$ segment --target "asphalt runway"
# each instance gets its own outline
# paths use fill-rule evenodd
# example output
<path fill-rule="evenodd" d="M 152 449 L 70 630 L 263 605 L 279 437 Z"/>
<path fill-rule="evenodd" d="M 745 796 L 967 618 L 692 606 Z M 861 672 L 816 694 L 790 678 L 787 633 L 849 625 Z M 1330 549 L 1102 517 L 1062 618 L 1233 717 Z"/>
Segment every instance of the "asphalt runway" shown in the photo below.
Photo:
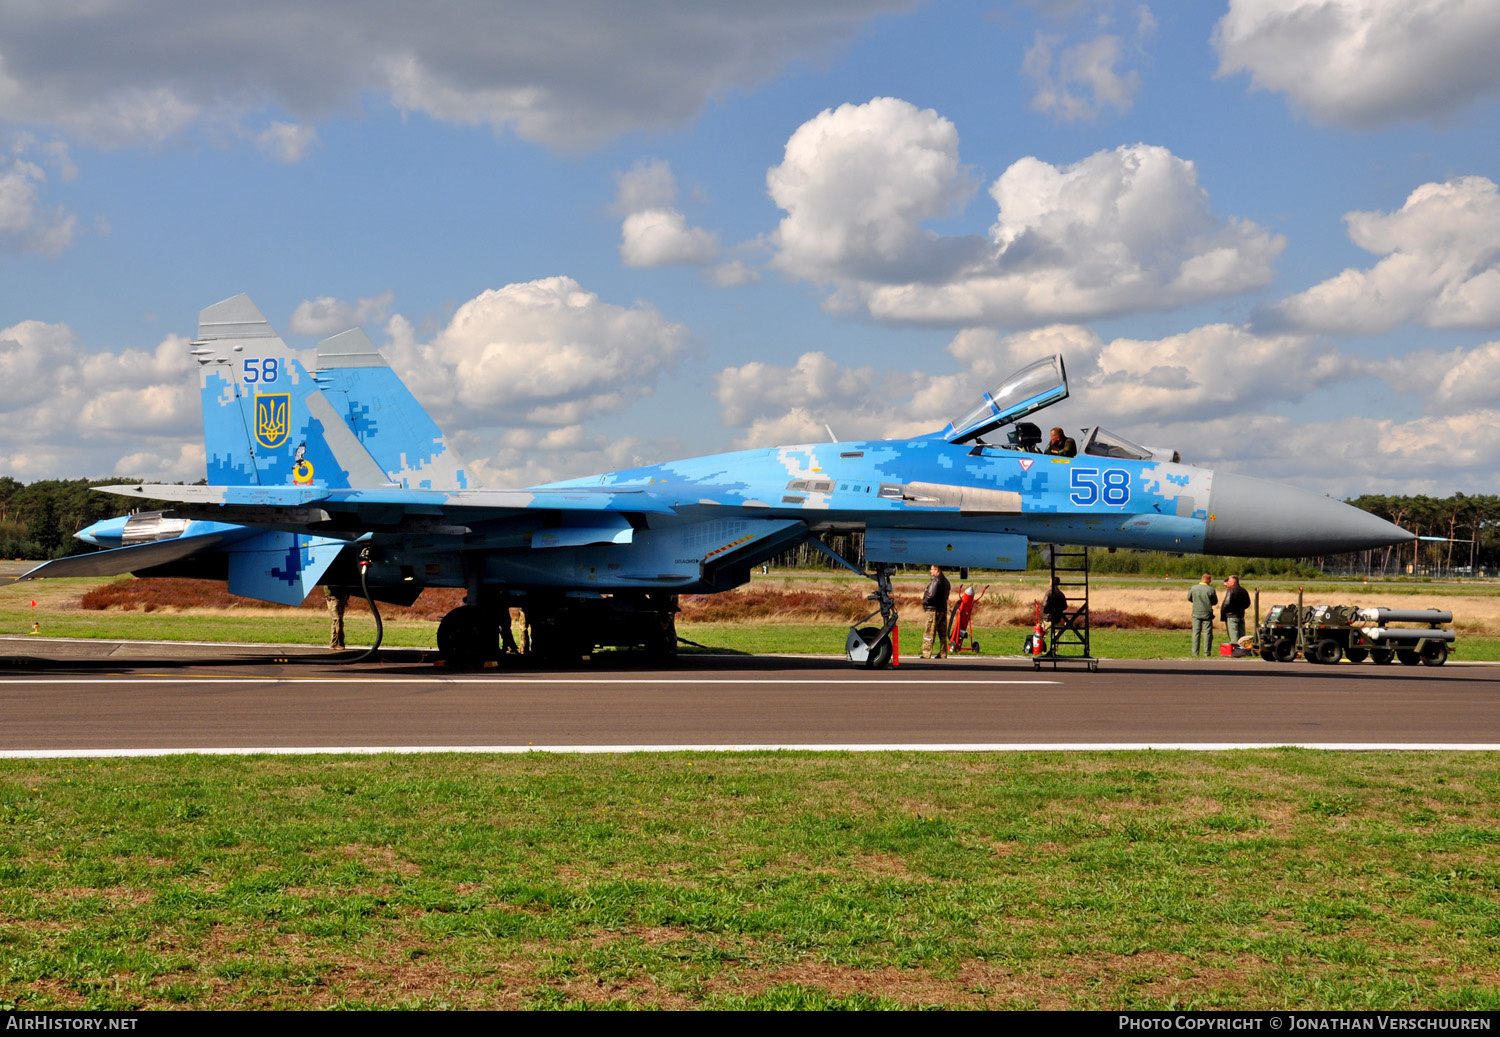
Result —
<path fill-rule="evenodd" d="M 1076 667 L 1037 671 L 1023 658 L 967 658 L 943 661 L 908 660 L 896 669 L 866 672 L 834 658 L 688 656 L 670 670 L 633 667 L 616 656 L 563 671 L 508 668 L 462 673 L 441 669 L 415 652 L 395 653 L 379 662 L 340 665 L 318 649 L 62 641 L 0 638 L 0 752 L 5 755 L 198 750 L 561 749 L 796 746 L 969 748 L 1278 745 L 1500 748 L 1500 666 L 1452 663 L 1441 668 L 1361 665 L 1268 664 L 1259 660 L 1105 661 L 1097 674 Z"/>

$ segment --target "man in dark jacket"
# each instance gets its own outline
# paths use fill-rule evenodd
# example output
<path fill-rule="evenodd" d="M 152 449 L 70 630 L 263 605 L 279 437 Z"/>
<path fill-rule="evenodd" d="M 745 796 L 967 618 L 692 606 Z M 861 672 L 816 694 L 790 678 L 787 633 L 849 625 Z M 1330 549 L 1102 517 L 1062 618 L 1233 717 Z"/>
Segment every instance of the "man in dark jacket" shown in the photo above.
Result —
<path fill-rule="evenodd" d="M 922 603 L 927 622 L 923 638 L 921 656 L 925 659 L 932 658 L 935 646 L 938 658 L 947 657 L 947 614 L 951 585 L 939 566 L 933 564 L 930 568 L 931 579 L 924 593 Z"/>
<path fill-rule="evenodd" d="M 1235 645 L 1244 634 L 1244 616 L 1251 603 L 1249 593 L 1241 586 L 1237 574 L 1227 577 L 1225 585 L 1226 593 L 1220 608 L 1220 618 L 1226 625 L 1228 642 Z"/>
<path fill-rule="evenodd" d="M 1042 603 L 1042 613 L 1052 628 L 1054 637 L 1058 627 L 1062 626 L 1063 620 L 1067 610 L 1067 601 L 1066 596 L 1060 586 L 1060 578 L 1053 577 L 1051 586 Z"/>

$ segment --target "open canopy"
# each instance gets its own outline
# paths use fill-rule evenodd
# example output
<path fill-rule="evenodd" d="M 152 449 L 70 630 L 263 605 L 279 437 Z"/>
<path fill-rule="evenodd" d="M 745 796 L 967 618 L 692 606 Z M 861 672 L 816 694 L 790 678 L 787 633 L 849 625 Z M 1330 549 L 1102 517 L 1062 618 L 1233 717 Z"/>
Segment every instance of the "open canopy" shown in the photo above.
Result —
<path fill-rule="evenodd" d="M 1031 364 L 1017 372 L 983 395 L 982 401 L 965 416 L 951 423 L 942 434 L 945 440 L 957 443 L 967 442 L 1066 398 L 1069 394 L 1062 355 L 1056 354 Z"/>

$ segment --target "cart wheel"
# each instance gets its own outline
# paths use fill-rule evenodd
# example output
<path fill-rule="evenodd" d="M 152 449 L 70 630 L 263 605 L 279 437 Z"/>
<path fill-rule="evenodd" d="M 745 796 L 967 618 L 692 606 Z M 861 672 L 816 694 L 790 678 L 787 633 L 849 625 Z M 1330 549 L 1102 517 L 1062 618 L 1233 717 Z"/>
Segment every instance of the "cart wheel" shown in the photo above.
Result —
<path fill-rule="evenodd" d="M 1417 651 L 1413 649 L 1401 648 L 1396 650 L 1396 654 L 1397 658 L 1401 664 L 1409 666 L 1415 666 L 1419 664 L 1421 660 Z"/>
<path fill-rule="evenodd" d="M 1342 650 L 1337 641 L 1326 638 L 1317 642 L 1313 652 L 1318 662 L 1327 665 L 1337 664 L 1342 654 Z"/>
<path fill-rule="evenodd" d="M 977 640 L 971 642 L 971 648 L 974 653 L 979 654 L 981 650 L 980 644 Z"/>
<path fill-rule="evenodd" d="M 1395 654 L 1394 649 L 1388 648 L 1375 648 L 1371 650 L 1371 660 L 1377 665 L 1388 665 L 1394 660 Z"/>
<path fill-rule="evenodd" d="M 1277 640 L 1273 646 L 1274 658 L 1279 662 L 1289 662 L 1295 659 L 1297 650 L 1295 642 L 1289 639 L 1283 638 Z"/>
<path fill-rule="evenodd" d="M 1264 661 L 1270 662 L 1275 661 L 1275 649 L 1268 644 L 1260 648 L 1259 655 Z"/>
<path fill-rule="evenodd" d="M 1367 658 L 1368 652 L 1366 648 L 1357 646 L 1351 646 L 1346 648 L 1344 653 L 1351 663 L 1359 663 L 1363 661 Z"/>
<path fill-rule="evenodd" d="M 1098 661 L 1090 659 L 1089 664 L 1089 671 L 1093 673 L 1098 673 Z"/>
<path fill-rule="evenodd" d="M 1433 666 L 1441 666 L 1446 662 L 1448 655 L 1448 645 L 1443 642 L 1428 642 L 1419 652 L 1421 661 L 1424 665 Z"/>

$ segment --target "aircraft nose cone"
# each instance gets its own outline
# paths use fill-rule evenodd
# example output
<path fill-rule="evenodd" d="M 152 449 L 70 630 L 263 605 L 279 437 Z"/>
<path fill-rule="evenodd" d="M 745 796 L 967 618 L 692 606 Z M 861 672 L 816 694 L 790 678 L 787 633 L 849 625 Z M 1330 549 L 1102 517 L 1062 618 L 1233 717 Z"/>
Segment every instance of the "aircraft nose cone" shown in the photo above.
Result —
<path fill-rule="evenodd" d="M 1252 477 L 1218 472 L 1214 473 L 1203 552 L 1217 554 L 1286 557 L 1344 553 L 1412 541 L 1415 535 L 1388 521 L 1337 500 L 1291 486 Z"/>

